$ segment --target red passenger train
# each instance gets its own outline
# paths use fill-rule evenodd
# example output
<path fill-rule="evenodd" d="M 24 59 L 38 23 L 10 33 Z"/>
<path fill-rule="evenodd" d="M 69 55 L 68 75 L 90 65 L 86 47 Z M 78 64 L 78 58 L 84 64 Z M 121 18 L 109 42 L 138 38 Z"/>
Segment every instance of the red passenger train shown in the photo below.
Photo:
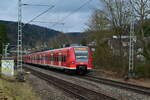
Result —
<path fill-rule="evenodd" d="M 65 71 L 73 72 L 77 72 L 79 74 L 85 74 L 89 72 L 92 68 L 92 61 L 91 50 L 86 46 L 71 46 L 73 47 L 69 47 L 57 49 L 44 51 L 35 53 L 31 53 L 29 54 L 23 55 L 23 62 L 26 63 L 40 65 L 47 67 L 46 66 L 59 69 L 63 69 Z"/>

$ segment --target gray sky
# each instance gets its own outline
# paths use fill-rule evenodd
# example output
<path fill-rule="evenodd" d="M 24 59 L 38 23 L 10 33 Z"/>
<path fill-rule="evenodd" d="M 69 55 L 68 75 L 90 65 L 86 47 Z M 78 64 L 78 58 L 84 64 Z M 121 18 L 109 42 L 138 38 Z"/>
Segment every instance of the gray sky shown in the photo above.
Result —
<path fill-rule="evenodd" d="M 64 25 L 60 24 L 53 26 L 55 24 L 51 23 L 33 23 L 31 24 L 35 24 L 48 27 L 49 28 L 61 31 L 68 32 L 75 32 L 84 31 L 85 28 L 86 30 L 86 25 L 84 24 L 88 23 L 89 18 L 94 8 L 101 8 L 100 0 L 91 0 L 91 2 L 86 5 L 77 12 L 66 18 L 65 16 L 66 16 L 71 13 L 76 9 L 78 8 L 86 2 L 89 0 L 22 0 L 23 3 L 32 4 L 43 4 L 54 5 L 55 7 L 51 9 L 51 10 L 35 20 L 49 22 L 57 22 L 60 20 L 64 20 L 60 22 L 65 24 Z M 18 0 L 1 0 L 0 7 L 0 20 L 17 21 L 17 4 Z M 48 9 L 48 7 L 44 7 L 28 6 L 24 6 L 23 9 L 23 22 L 27 22 L 39 14 L 47 9 Z"/>

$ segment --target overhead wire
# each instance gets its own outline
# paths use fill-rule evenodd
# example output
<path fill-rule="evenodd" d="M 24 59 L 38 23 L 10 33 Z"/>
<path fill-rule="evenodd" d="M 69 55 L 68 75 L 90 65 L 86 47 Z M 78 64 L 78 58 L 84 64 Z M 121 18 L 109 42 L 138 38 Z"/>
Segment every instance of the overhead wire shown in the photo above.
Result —
<path fill-rule="evenodd" d="M 37 18 L 44 14 L 54 7 L 54 5 L 53 5 L 46 10 L 41 13 L 33 18 L 22 26 L 23 27 L 33 21 Z"/>
<path fill-rule="evenodd" d="M 64 21 L 69 17 L 80 10 L 82 8 L 88 4 L 92 1 L 94 0 L 88 0 L 78 8 L 76 9 L 72 12 L 67 15 L 57 22 L 59 22 L 59 23 Z M 53 23 L 52 27 L 55 27 L 57 24 L 58 23 L 54 24 Z"/>
<path fill-rule="evenodd" d="M 25 4 L 27 3 L 21 5 L 26 6 L 50 6 L 50 5 L 38 4 Z"/>

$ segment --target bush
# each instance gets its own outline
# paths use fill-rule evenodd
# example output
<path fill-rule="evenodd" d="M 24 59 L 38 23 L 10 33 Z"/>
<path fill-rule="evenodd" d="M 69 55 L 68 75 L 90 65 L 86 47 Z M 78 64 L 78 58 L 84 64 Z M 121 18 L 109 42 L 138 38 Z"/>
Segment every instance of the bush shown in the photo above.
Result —
<path fill-rule="evenodd" d="M 142 77 L 146 77 L 150 78 L 150 63 L 140 63 L 135 66 L 135 71 L 138 76 Z"/>

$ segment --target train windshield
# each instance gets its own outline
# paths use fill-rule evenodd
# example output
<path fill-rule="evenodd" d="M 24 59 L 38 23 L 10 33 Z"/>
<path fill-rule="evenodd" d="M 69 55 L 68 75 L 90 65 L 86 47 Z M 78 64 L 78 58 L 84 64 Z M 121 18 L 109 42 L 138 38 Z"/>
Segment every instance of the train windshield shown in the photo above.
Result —
<path fill-rule="evenodd" d="M 88 48 L 75 48 L 75 51 L 76 61 L 88 61 Z"/>

